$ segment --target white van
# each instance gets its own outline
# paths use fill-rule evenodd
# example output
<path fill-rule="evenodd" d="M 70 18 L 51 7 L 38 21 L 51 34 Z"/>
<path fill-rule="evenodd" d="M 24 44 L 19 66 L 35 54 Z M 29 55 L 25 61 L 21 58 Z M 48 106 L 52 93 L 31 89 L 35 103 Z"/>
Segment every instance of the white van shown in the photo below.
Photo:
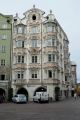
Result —
<path fill-rule="evenodd" d="M 36 93 L 33 97 L 33 101 L 35 101 L 39 103 L 43 101 L 47 102 L 48 104 L 49 100 L 49 94 L 46 92 L 36 92 Z"/>

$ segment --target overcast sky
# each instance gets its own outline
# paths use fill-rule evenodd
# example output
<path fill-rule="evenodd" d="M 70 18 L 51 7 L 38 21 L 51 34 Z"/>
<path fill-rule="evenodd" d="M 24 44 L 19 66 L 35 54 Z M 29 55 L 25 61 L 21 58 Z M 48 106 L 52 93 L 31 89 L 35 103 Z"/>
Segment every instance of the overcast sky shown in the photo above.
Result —
<path fill-rule="evenodd" d="M 77 65 L 77 81 L 80 82 L 80 72 L 79 74 L 80 70 L 80 0 L 0 0 L 0 13 L 4 14 L 7 15 L 5 14 L 10 14 L 14 16 L 17 12 L 20 18 L 24 18 L 23 13 L 32 8 L 33 8 L 34 3 L 37 6 L 35 7 L 42 10 L 46 13 L 45 15 L 46 17 L 47 13 L 48 15 L 51 8 L 52 12 L 55 16 L 57 20 L 67 35 L 69 40 L 69 50 L 71 57 L 70 55 L 70 60 L 73 61 L 75 61 Z"/>

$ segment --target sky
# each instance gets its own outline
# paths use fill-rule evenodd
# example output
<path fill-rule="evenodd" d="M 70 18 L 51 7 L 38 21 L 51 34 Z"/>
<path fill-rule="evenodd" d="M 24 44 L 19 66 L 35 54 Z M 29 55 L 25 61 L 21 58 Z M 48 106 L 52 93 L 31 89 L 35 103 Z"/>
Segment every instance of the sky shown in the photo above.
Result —
<path fill-rule="evenodd" d="M 44 11 L 45 13 L 44 17 L 45 16 L 46 16 L 51 12 L 49 12 L 51 8 L 53 15 L 54 13 L 55 17 L 67 35 L 69 40 L 69 45 L 70 59 L 71 61 L 75 61 L 77 65 L 77 81 L 80 82 L 80 72 L 79 74 L 80 70 L 80 0 L 0 0 L 0 13 L 4 14 L 5 15 L 10 14 L 14 16 L 15 16 L 17 12 L 19 14 L 17 15 L 21 18 L 25 17 L 24 16 L 23 13 L 32 8 L 33 8 L 33 5 L 35 5 L 35 7 Z"/>

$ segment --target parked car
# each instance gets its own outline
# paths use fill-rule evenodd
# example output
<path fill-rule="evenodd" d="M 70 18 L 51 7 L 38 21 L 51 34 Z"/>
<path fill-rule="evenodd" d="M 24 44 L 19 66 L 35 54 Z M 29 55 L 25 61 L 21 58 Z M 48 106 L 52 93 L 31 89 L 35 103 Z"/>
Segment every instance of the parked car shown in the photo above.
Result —
<path fill-rule="evenodd" d="M 36 93 L 33 97 L 33 101 L 35 101 L 39 103 L 42 102 L 47 102 L 48 104 L 49 100 L 49 94 L 46 92 L 36 92 Z"/>
<path fill-rule="evenodd" d="M 0 103 L 2 103 L 4 101 L 2 96 L 0 94 Z"/>
<path fill-rule="evenodd" d="M 26 103 L 27 101 L 27 99 L 25 95 L 23 94 L 17 94 L 13 96 L 12 101 L 18 103 L 20 102 L 23 103 L 21 102 Z"/>

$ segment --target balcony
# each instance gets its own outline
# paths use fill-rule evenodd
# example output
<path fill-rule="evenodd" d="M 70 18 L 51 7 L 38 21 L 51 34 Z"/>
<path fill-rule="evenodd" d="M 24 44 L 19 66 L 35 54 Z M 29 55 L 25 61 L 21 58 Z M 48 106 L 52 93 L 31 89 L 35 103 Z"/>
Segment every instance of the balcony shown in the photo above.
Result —
<path fill-rule="evenodd" d="M 27 81 L 24 79 L 17 79 L 13 81 L 13 85 L 19 86 L 23 85 L 27 85 Z"/>
<path fill-rule="evenodd" d="M 18 63 L 14 64 L 14 69 L 26 69 L 26 64 L 24 63 Z"/>
<path fill-rule="evenodd" d="M 29 63 L 29 69 L 31 69 L 36 68 L 34 69 L 40 68 L 40 63 Z"/>
<path fill-rule="evenodd" d="M 46 62 L 48 63 L 44 63 L 43 68 L 54 67 L 58 68 L 58 63 L 56 62 Z"/>

